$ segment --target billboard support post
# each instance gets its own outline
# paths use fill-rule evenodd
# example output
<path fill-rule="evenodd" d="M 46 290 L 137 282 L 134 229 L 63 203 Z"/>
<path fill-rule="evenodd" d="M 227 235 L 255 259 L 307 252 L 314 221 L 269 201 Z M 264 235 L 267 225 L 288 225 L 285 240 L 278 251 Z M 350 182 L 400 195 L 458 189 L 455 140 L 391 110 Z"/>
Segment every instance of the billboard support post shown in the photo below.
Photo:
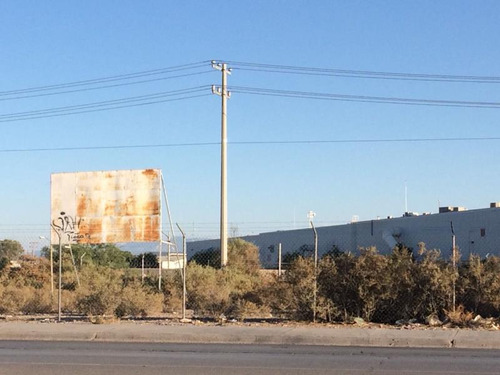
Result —
<path fill-rule="evenodd" d="M 61 236 L 59 235 L 59 262 L 58 283 L 58 319 L 59 323 L 61 321 L 62 313 L 62 261 L 62 245 Z"/>
<path fill-rule="evenodd" d="M 182 322 L 187 322 L 191 320 L 186 319 L 186 276 L 187 264 L 186 243 L 186 236 L 184 232 L 178 223 L 176 223 L 177 226 L 182 235 L 183 240 L 182 244 L 183 250 L 183 261 L 182 270 L 183 290 L 183 294 L 182 301 L 183 299 L 182 312 Z"/>
<path fill-rule="evenodd" d="M 69 250 L 71 256 L 73 267 L 75 273 L 76 281 L 77 279 L 77 284 L 80 288 L 81 285 L 79 275 L 74 256 L 71 245 L 71 243 L 67 245 L 67 247 Z"/>
<path fill-rule="evenodd" d="M 159 248 L 158 265 L 158 289 L 161 293 L 161 288 L 162 270 L 162 240 L 160 236 Z"/>
<path fill-rule="evenodd" d="M 58 284 L 58 321 L 60 322 L 62 317 L 62 313 L 61 309 L 62 303 L 62 296 L 61 292 L 62 280 L 62 238 L 61 234 L 53 224 L 51 224 L 51 226 L 54 231 L 57 235 L 58 236 L 59 250 L 58 259 L 59 257 Z"/>

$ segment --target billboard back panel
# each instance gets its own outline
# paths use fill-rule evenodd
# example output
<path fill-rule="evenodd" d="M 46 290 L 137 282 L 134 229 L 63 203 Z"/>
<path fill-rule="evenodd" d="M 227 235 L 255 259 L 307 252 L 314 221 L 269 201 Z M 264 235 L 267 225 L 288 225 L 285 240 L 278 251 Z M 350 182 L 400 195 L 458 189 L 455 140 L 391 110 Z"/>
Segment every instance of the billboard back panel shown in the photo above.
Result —
<path fill-rule="evenodd" d="M 51 221 L 53 229 L 50 241 L 55 244 L 59 242 L 59 232 L 64 243 L 86 243 L 147 242 L 160 241 L 161 235 L 161 172 L 157 169 L 147 169 L 143 170 L 130 170 L 64 173 L 51 174 Z"/>

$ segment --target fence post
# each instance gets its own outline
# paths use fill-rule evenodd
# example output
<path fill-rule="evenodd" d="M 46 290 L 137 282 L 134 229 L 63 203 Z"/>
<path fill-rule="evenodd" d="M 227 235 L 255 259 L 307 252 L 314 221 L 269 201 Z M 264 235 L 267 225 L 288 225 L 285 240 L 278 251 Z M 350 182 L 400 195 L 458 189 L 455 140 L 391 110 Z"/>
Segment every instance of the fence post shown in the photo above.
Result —
<path fill-rule="evenodd" d="M 144 283 L 145 275 L 145 255 L 143 252 L 142 256 L 141 273 L 141 281 L 142 285 Z"/>
<path fill-rule="evenodd" d="M 281 241 L 278 245 L 278 276 L 281 277 L 282 269 L 282 246 Z"/>
<path fill-rule="evenodd" d="M 314 235 L 314 277 L 313 298 L 313 322 L 316 322 L 317 299 L 317 275 L 318 253 L 318 238 L 316 229 L 313 223 L 311 217 L 310 224 L 311 225 Z"/>
<path fill-rule="evenodd" d="M 453 224 L 452 220 L 450 223 L 451 227 L 452 237 L 452 262 L 453 268 L 452 289 L 452 304 L 453 312 L 455 312 L 456 306 L 456 283 L 455 279 L 457 272 L 456 273 L 457 269 L 456 270 L 457 265 L 456 252 L 456 238 L 453 225 Z"/>

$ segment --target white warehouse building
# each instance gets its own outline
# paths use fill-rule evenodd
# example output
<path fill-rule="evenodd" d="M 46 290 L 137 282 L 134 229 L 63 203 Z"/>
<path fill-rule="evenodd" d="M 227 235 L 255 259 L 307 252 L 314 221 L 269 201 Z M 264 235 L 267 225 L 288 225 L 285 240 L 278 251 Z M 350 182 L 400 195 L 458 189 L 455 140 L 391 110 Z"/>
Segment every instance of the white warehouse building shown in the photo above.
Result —
<path fill-rule="evenodd" d="M 419 243 L 424 243 L 428 249 L 440 249 L 443 258 L 450 258 L 452 250 L 452 228 L 454 232 L 456 244 L 463 258 L 475 253 L 483 257 L 490 255 L 500 256 L 500 203 L 491 203 L 490 208 L 467 210 L 462 207 L 441 207 L 438 214 L 426 214 L 406 213 L 401 217 L 355 222 L 343 225 L 317 227 L 319 257 L 334 248 L 346 252 L 358 253 L 360 248 L 375 246 L 380 253 L 385 254 L 390 253 L 395 246 L 399 244 L 414 250 L 419 249 Z M 282 256 L 288 253 L 294 252 L 304 245 L 311 249 L 314 243 L 314 236 L 311 228 L 306 229 L 278 231 L 240 237 L 245 240 L 253 243 L 259 248 L 261 262 L 264 267 L 275 267 L 278 262 L 278 243 L 282 248 Z M 198 252 L 209 249 L 218 249 L 220 244 L 218 239 L 213 240 L 195 241 L 187 243 L 188 259 Z"/>

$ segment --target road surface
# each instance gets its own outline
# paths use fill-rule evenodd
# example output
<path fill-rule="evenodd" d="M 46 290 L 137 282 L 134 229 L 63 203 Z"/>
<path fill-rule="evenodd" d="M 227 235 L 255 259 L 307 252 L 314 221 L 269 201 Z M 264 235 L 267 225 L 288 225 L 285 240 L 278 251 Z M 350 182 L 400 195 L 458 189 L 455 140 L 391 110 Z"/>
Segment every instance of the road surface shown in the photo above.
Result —
<path fill-rule="evenodd" d="M 413 349 L 307 346 L 232 345 L 224 344 L 174 344 L 75 342 L 0 341 L 0 374 L 17 375 L 78 375 L 82 374 L 101 375 L 125 375 L 138 374 L 145 375 L 174 374 L 235 375 L 240 374 L 263 375 L 271 374 L 275 375 L 342 374 L 354 375 L 365 374 L 454 374 L 500 374 L 500 351 L 490 350 L 448 349 Z"/>

